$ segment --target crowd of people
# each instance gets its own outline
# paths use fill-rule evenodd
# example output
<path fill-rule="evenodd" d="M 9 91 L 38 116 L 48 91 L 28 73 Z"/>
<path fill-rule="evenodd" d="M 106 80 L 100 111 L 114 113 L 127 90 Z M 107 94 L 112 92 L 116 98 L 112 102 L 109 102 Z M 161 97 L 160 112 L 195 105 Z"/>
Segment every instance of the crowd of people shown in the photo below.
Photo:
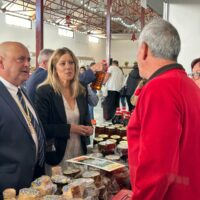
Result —
<path fill-rule="evenodd" d="M 108 68 L 103 83 L 107 87 L 108 93 L 103 102 L 104 120 L 111 120 L 120 104 L 120 90 L 124 87 L 129 110 L 133 111 L 127 128 L 129 166 L 132 189 L 132 200 L 189 200 L 187 199 L 198 200 L 200 196 L 199 186 L 200 182 L 200 173 L 198 169 L 200 162 L 200 138 L 198 134 L 200 107 L 196 102 L 200 101 L 200 58 L 194 59 L 191 64 L 192 73 L 188 76 L 183 67 L 177 60 L 181 47 L 180 37 L 175 27 L 167 21 L 160 19 L 155 19 L 144 27 L 140 35 L 137 57 L 137 62 L 125 80 L 117 60 L 113 60 L 112 64 Z M 2 191 L 7 188 L 15 188 L 18 192 L 20 188 L 29 187 L 33 179 L 50 172 L 49 167 L 53 165 L 59 165 L 63 167 L 66 159 L 82 155 L 87 153 L 87 146 L 90 142 L 89 137 L 94 132 L 90 120 L 94 117 L 92 109 L 99 101 L 95 91 L 89 86 L 95 79 L 95 72 L 105 70 L 101 63 L 92 63 L 89 68 L 79 67 L 77 58 L 71 50 L 65 47 L 54 50 L 50 49 L 43 49 L 38 58 L 39 67 L 29 78 L 30 66 L 30 55 L 27 48 L 21 43 L 8 41 L 0 44 L 0 178 L 0 199 L 3 199 Z M 132 99 L 137 99 L 133 104 Z"/>

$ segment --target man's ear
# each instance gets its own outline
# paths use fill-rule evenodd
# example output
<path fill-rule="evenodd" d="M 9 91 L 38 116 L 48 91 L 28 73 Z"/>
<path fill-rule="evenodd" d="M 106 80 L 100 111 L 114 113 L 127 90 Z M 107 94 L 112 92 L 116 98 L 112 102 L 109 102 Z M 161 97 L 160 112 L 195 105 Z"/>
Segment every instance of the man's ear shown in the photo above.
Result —
<path fill-rule="evenodd" d="M 0 68 L 3 69 L 4 69 L 3 61 L 3 57 L 1 55 L 0 58 Z"/>
<path fill-rule="evenodd" d="M 146 59 L 148 56 L 148 48 L 149 50 L 147 43 L 143 42 L 141 45 L 141 49 L 142 59 L 145 60 L 146 60 Z"/>

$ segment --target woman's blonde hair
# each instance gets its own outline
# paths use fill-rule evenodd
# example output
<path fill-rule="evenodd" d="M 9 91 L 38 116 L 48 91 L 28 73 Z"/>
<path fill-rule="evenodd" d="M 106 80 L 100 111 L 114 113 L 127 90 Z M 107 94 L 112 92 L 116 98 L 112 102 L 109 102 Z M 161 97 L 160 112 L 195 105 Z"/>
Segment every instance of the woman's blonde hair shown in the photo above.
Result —
<path fill-rule="evenodd" d="M 56 66 L 60 58 L 65 54 L 69 54 L 72 58 L 75 65 L 75 73 L 74 77 L 70 82 L 70 86 L 72 94 L 73 97 L 75 98 L 81 93 L 85 94 L 85 89 L 80 83 L 78 79 L 79 71 L 78 61 L 76 57 L 73 52 L 69 49 L 65 47 L 61 48 L 60 48 L 55 51 L 50 58 L 48 65 L 48 74 L 46 79 L 43 83 L 39 85 L 39 87 L 42 85 L 46 85 L 48 84 L 52 86 L 55 92 L 61 94 L 61 90 L 62 86 L 60 81 L 56 70 Z"/>

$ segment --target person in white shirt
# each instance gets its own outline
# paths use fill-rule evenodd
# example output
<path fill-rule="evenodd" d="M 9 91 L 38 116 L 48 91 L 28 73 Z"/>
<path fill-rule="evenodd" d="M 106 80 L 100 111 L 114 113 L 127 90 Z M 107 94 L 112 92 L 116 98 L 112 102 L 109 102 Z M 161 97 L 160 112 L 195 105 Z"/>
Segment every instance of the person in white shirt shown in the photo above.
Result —
<path fill-rule="evenodd" d="M 107 120 L 111 120 L 115 114 L 117 106 L 118 107 L 119 107 L 120 93 L 121 92 L 119 92 L 122 87 L 124 79 L 124 77 L 122 71 L 119 67 L 119 64 L 117 60 L 115 60 L 112 62 L 112 66 L 109 67 L 104 80 L 103 84 L 107 84 L 106 85 L 108 92 L 108 94 L 103 103 L 103 109 L 104 119 Z"/>

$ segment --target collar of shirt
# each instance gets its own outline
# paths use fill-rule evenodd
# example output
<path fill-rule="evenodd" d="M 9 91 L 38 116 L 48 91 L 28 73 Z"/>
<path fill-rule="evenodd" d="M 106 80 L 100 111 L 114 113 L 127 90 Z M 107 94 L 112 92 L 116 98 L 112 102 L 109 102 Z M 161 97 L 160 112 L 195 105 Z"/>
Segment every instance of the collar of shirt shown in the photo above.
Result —
<path fill-rule="evenodd" d="M 39 66 L 39 68 L 44 69 L 46 72 L 47 69 L 41 66 Z"/>
<path fill-rule="evenodd" d="M 18 87 L 12 84 L 6 80 L 2 77 L 0 75 L 0 80 L 5 86 L 11 94 L 16 95 L 17 95 L 18 89 Z"/>

